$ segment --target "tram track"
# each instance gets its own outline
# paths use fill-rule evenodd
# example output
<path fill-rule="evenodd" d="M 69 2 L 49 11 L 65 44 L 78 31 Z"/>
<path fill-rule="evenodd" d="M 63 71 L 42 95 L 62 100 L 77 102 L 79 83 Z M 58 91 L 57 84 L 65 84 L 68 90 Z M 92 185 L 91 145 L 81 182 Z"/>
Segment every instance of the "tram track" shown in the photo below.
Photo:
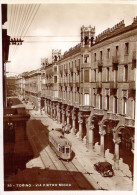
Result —
<path fill-rule="evenodd" d="M 76 166 L 74 162 L 77 160 L 75 159 L 73 163 L 72 160 L 68 162 L 63 160 L 59 160 L 56 154 L 52 148 L 48 145 L 48 133 L 45 132 L 45 136 L 43 136 L 43 131 L 35 130 L 35 128 L 31 128 L 29 133 L 28 134 L 29 138 L 30 137 L 32 147 L 34 148 L 36 154 L 40 153 L 39 154 L 41 160 L 44 165 L 44 167 L 50 170 L 56 170 L 61 171 L 60 173 L 62 177 L 66 177 L 65 174 L 69 175 L 69 176 L 71 179 L 71 183 L 78 186 L 80 190 L 81 189 L 88 189 L 88 190 L 93 188 L 94 189 L 89 181 L 89 178 L 87 181 L 87 176 L 90 177 L 90 175 L 84 176 L 84 172 L 86 172 L 83 167 L 83 169 L 82 169 L 82 165 Z M 44 146 L 45 144 L 45 148 L 40 146 Z M 80 171 L 83 170 L 82 172 Z M 46 141 L 46 145 L 45 143 Z M 81 168 L 79 168 L 80 166 Z"/>

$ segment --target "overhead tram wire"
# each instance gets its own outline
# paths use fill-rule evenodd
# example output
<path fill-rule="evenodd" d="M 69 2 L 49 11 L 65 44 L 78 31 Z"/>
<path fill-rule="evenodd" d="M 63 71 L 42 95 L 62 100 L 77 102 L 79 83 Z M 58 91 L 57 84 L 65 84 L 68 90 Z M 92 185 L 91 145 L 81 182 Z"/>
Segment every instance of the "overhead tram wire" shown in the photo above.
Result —
<path fill-rule="evenodd" d="M 80 37 L 80 35 L 62 35 L 58 36 L 52 35 L 54 36 L 50 35 L 46 35 L 44 36 L 38 35 L 34 36 L 36 35 L 32 36 L 23 36 L 25 38 L 30 38 L 28 37 L 32 38 L 35 37 L 33 38 L 37 37 L 41 38 L 50 37 Z M 21 37 L 22 36 L 17 36 L 17 37 Z"/>
<path fill-rule="evenodd" d="M 17 17 L 17 13 L 18 5 L 14 5 L 15 9 L 14 13 L 14 17 L 13 22 L 14 20 L 13 24 L 12 33 L 13 36 L 15 34 L 17 25 L 16 26 Z M 12 56 L 15 50 L 16 46 L 14 45 L 12 54 Z"/>
<path fill-rule="evenodd" d="M 13 22 L 13 15 L 14 11 L 12 10 L 14 10 L 14 6 L 12 5 L 8 5 L 12 8 L 11 9 L 10 12 L 11 10 L 10 17 L 11 21 L 10 26 L 10 30 L 9 34 L 12 36 Z M 11 47 L 10 50 L 10 55 L 12 56 L 13 51 L 13 47 Z"/>
<path fill-rule="evenodd" d="M 24 20 L 24 16 L 27 16 L 28 18 L 28 14 L 26 14 L 26 7 L 27 9 L 28 5 L 20 5 L 22 6 L 19 5 L 20 8 L 21 6 L 21 17 L 19 21 L 18 30 L 17 28 L 17 33 L 18 37 L 17 35 L 18 38 L 21 34 L 22 29 L 23 27 L 22 23 L 23 23 L 27 20 Z M 14 50 L 13 57 L 18 47 L 16 44 L 15 48 L 15 52 Z"/>
<path fill-rule="evenodd" d="M 25 33 L 25 36 L 26 34 L 28 31 L 28 30 L 30 27 L 37 13 L 40 6 L 40 4 L 38 4 L 38 8 L 37 6 L 35 13 L 33 13 L 33 15 L 31 19 L 30 23 Z M 14 53 L 14 57 L 15 55 L 17 53 Z M 33 11 L 35 10 L 34 8 Z"/>
<path fill-rule="evenodd" d="M 19 31 L 18 33 L 21 37 L 21 34 L 22 30 L 26 23 L 27 19 L 29 15 L 28 9 L 29 11 L 29 5 L 32 6 L 30 4 L 28 5 L 23 5 L 22 9 L 23 7 L 22 16 L 22 17 L 20 21 L 20 28 L 18 28 Z M 15 56 L 16 51 L 18 48 L 17 44 L 16 46 L 15 44 L 15 50 L 14 48 L 13 56 Z"/>
<path fill-rule="evenodd" d="M 18 37 L 19 32 L 21 25 L 22 27 L 21 23 L 23 16 L 23 6 L 25 5 L 19 5 L 18 8 L 19 12 L 18 10 L 17 21 L 17 29 L 15 34 L 17 35 L 15 36 L 14 37 L 14 38 Z M 17 46 L 18 45 L 14 46 L 17 47 Z M 12 56 L 13 56 L 13 55 L 12 54 Z"/>
<path fill-rule="evenodd" d="M 23 11 L 23 16 L 25 15 L 27 15 L 27 17 L 26 19 L 23 17 L 22 16 L 21 26 L 19 34 L 21 38 L 23 27 L 24 27 L 28 25 L 27 23 L 26 25 L 26 21 L 30 22 L 27 20 L 28 17 L 29 19 L 32 14 L 33 16 L 33 11 L 32 12 L 31 10 L 33 10 L 33 6 L 34 5 L 28 4 L 32 7 L 29 8 L 31 8 L 30 11 L 28 14 L 27 13 L 27 12 L 24 13 Z M 27 6 L 28 8 L 28 5 L 25 5 L 24 9 L 25 11 Z M 16 45 L 16 49 L 16 51 L 18 47 Z M 14 55 L 15 57 L 15 52 L 16 52 L 15 50 Z M 22 25 L 23 22 L 23 26 Z M 24 21 L 24 19 L 25 19 L 25 20 Z"/>
<path fill-rule="evenodd" d="M 33 8 L 33 5 L 29 5 L 32 7 L 30 7 L 30 12 L 27 11 L 29 10 L 25 8 L 28 8 L 28 5 L 24 5 L 27 7 L 24 7 L 25 12 L 23 12 L 23 16 L 26 15 L 24 16 L 28 16 L 26 17 L 22 17 L 21 26 L 19 34 L 20 36 L 21 37 L 23 29 L 23 27 L 27 26 L 29 24 L 26 24 L 27 18 L 30 18 L 30 15 L 32 15 L 32 12 L 31 11 Z M 16 51 L 18 47 L 16 44 L 16 49 L 13 55 L 14 58 Z M 22 24 L 23 22 L 23 26 Z M 31 9 L 31 8 L 32 8 L 32 9 Z"/>
<path fill-rule="evenodd" d="M 72 41 L 68 40 L 70 41 L 24 41 L 24 43 L 39 43 L 52 42 L 59 42 L 57 43 L 62 42 L 79 42 L 80 44 L 80 41 Z"/>
<path fill-rule="evenodd" d="M 40 4 L 38 4 L 38 6 L 34 15 L 33 14 L 33 18 L 32 18 L 30 23 L 26 31 L 24 37 L 28 31 L 28 30 L 30 27 L 32 23 L 32 22 L 34 19 L 40 7 Z"/>
<path fill-rule="evenodd" d="M 24 33 L 26 28 L 27 28 L 27 24 L 28 26 L 30 19 L 31 21 L 31 17 L 32 17 L 34 13 L 33 13 L 35 8 L 35 4 L 33 9 L 33 6 L 33 5 L 29 5 L 32 6 L 31 8 L 30 6 L 31 9 L 30 10 L 25 24 L 26 24 L 23 28 L 21 33 L 21 37 L 22 37 Z"/>

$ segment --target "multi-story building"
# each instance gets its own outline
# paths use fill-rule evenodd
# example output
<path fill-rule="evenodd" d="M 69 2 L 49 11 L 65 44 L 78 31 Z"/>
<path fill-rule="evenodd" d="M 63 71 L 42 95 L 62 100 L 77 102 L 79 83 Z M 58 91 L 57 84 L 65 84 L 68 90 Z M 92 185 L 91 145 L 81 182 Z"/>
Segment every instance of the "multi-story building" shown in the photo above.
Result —
<path fill-rule="evenodd" d="M 25 90 L 24 94 L 25 98 L 29 100 L 31 102 L 33 102 L 36 107 L 37 110 L 39 110 L 41 106 L 40 105 L 41 101 L 40 96 L 41 98 L 41 70 L 39 69 L 35 70 L 34 70 L 30 72 L 25 73 L 24 77 L 25 79 Z M 24 85 L 23 86 L 24 88 Z"/>
<path fill-rule="evenodd" d="M 53 64 L 46 68 L 46 76 L 50 71 L 50 76 L 47 77 L 46 84 L 47 85 L 46 92 L 45 110 L 52 118 L 60 123 L 64 123 L 66 121 L 69 125 L 72 133 L 77 134 L 80 140 L 86 139 L 86 144 L 88 148 L 98 150 L 103 157 L 109 155 L 114 162 L 115 168 L 119 168 L 120 160 L 129 165 L 131 171 L 133 166 L 134 146 L 135 124 L 135 90 L 136 57 L 137 25 L 137 18 L 134 18 L 133 24 L 126 26 L 123 21 L 113 27 L 106 30 L 95 38 L 95 28 L 90 27 L 81 27 L 81 44 L 77 45 L 64 54 L 57 62 L 56 64 Z M 56 66 L 57 74 L 53 71 Z"/>
<path fill-rule="evenodd" d="M 16 94 L 15 95 L 16 87 L 17 78 L 12 76 L 13 77 L 9 76 L 11 77 L 6 77 L 6 97 L 15 96 Z"/>
<path fill-rule="evenodd" d="M 137 16 L 131 25 L 127 26 L 126 27 L 123 20 L 112 28 L 109 28 L 95 38 L 95 28 L 82 26 L 81 31 L 81 43 L 72 48 L 61 56 L 61 50 L 52 50 L 52 64 L 48 64 L 47 60 L 42 61 L 43 67 L 41 71 L 31 71 L 25 78 L 25 90 L 28 97 L 41 97 L 41 105 L 45 107 L 45 113 L 58 122 L 63 124 L 66 122 L 70 131 L 78 137 L 81 141 L 85 141 L 88 148 L 97 151 L 101 156 L 106 158 L 109 157 L 114 164 L 115 169 L 119 169 L 122 163 L 126 164 L 132 172 L 133 167 L 134 151 L 135 121 L 135 95 L 136 89 L 135 85 L 136 69 L 136 52 L 137 30 Z M 35 82 L 34 90 L 30 90 L 30 83 L 33 84 Z"/>

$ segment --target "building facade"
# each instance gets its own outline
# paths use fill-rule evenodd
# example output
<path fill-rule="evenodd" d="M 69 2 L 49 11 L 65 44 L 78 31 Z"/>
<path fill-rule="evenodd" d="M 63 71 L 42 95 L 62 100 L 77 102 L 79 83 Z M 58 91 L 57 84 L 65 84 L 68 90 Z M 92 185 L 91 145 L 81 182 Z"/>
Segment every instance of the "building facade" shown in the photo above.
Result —
<path fill-rule="evenodd" d="M 137 16 L 131 25 L 125 26 L 124 21 L 122 21 L 113 27 L 106 30 L 99 35 L 95 37 L 95 28 L 81 26 L 81 43 L 72 48 L 61 56 L 61 50 L 52 50 L 52 64 L 48 64 L 48 60 L 42 60 L 42 66 L 41 70 L 34 74 L 30 73 L 25 77 L 25 89 L 26 95 L 30 98 L 35 90 L 35 96 L 41 97 L 41 104 L 45 109 L 45 113 L 49 115 L 51 118 L 59 123 L 66 124 L 71 133 L 76 135 L 80 140 L 85 142 L 87 147 L 91 150 L 98 151 L 100 156 L 111 159 L 114 164 L 115 169 L 119 169 L 122 163 L 126 164 L 129 172 L 133 172 L 134 150 L 135 122 L 135 108 L 136 104 L 135 95 L 136 89 L 135 85 L 136 71 L 136 52 L 137 30 Z M 33 78 L 35 81 L 35 85 L 33 91 L 30 86 L 33 82 Z"/>

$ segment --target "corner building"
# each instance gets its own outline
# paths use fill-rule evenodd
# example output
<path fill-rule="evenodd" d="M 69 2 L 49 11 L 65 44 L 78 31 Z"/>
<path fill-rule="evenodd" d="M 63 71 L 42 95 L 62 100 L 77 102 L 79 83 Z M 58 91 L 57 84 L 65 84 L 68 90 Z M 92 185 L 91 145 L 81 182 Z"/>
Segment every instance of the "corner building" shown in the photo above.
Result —
<path fill-rule="evenodd" d="M 70 49 L 61 56 L 61 50 L 52 50 L 52 64 L 44 63 L 44 73 L 45 77 L 44 84 L 44 90 L 42 94 L 42 98 L 44 102 L 45 111 L 53 120 L 57 120 L 58 123 L 66 124 L 71 133 L 76 135 L 80 140 L 85 142 L 87 147 L 91 150 L 97 151 L 99 155 L 111 161 L 115 169 L 123 169 L 127 175 L 132 175 L 133 171 L 134 151 L 135 119 L 135 95 L 136 89 L 135 85 L 136 71 L 136 52 L 137 30 L 137 16 L 131 25 L 125 27 L 124 20 L 114 26 L 113 28 L 109 28 L 96 37 L 95 36 L 95 28 L 81 26 L 81 43 Z"/>

